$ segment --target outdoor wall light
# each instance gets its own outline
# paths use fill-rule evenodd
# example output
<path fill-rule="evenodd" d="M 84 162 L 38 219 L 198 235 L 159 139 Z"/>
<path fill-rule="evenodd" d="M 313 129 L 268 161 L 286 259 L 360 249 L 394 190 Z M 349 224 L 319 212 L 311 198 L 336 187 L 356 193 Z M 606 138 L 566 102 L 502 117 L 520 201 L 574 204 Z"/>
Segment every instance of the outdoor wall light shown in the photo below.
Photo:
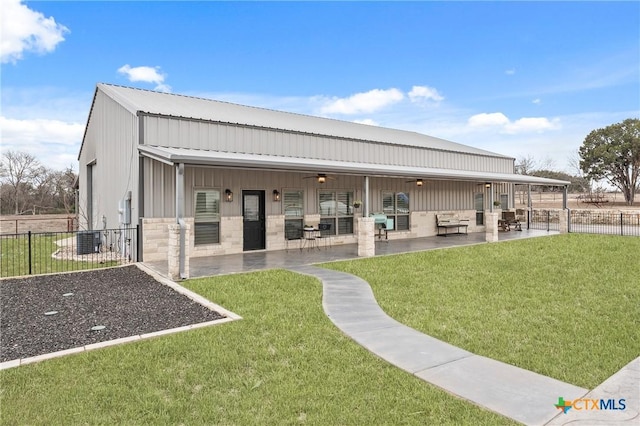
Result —
<path fill-rule="evenodd" d="M 485 188 L 491 188 L 491 183 L 485 183 Z"/>
<path fill-rule="evenodd" d="M 227 202 L 232 202 L 233 200 L 233 193 L 230 189 L 226 189 L 225 192 L 225 197 Z"/>
<path fill-rule="evenodd" d="M 273 192 L 273 201 L 276 202 L 280 201 L 280 192 L 276 189 L 274 189 Z"/>
<path fill-rule="evenodd" d="M 417 179 L 416 182 L 416 186 L 420 187 L 423 186 L 423 180 L 421 179 Z"/>
<path fill-rule="evenodd" d="M 322 175 L 318 175 L 317 180 L 318 183 L 323 184 L 326 182 L 326 176 L 321 174 Z"/>

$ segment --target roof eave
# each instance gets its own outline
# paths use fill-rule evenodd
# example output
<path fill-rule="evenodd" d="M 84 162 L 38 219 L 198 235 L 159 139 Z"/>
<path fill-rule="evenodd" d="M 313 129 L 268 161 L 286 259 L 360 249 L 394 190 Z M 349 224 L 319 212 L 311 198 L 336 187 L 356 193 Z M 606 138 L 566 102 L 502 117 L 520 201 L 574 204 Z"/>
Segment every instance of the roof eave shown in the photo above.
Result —
<path fill-rule="evenodd" d="M 139 146 L 138 148 L 142 155 L 167 164 L 183 164 L 251 169 L 307 172 L 318 172 L 342 174 L 375 176 L 401 178 L 421 178 L 439 180 L 450 180 L 484 182 L 499 182 L 521 184 L 564 186 L 571 184 L 567 181 L 514 174 L 417 167 L 401 167 L 390 165 L 348 162 L 316 159 L 235 153 L 149 146 Z"/>

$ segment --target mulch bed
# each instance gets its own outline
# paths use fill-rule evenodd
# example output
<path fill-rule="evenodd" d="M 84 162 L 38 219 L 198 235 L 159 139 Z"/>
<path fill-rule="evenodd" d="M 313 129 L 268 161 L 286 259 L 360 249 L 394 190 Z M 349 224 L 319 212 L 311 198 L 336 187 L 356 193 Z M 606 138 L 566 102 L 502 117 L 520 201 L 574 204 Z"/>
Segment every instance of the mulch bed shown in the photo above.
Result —
<path fill-rule="evenodd" d="M 27 278 L 0 280 L 0 362 L 30 357 L 105 341 L 220 319 L 224 316 L 201 305 L 157 281 L 135 266 L 122 267 L 56 275 L 36 276 Z M 101 330 L 92 332 L 91 328 L 99 325 L 106 326 Z M 59 311 L 54 315 L 44 315 L 51 311 Z"/>

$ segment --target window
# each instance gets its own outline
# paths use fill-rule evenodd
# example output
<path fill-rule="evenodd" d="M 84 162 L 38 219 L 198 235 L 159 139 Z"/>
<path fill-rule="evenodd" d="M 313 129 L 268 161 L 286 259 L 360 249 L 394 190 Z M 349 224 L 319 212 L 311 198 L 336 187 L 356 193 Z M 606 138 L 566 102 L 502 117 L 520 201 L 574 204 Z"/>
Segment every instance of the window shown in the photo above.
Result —
<path fill-rule="evenodd" d="M 508 208 L 508 198 L 509 198 L 508 194 L 501 194 L 500 197 L 500 208 L 504 210 L 507 210 Z"/>
<path fill-rule="evenodd" d="M 331 233 L 342 235 L 349 234 L 353 234 L 353 200 L 354 202 L 353 192 L 327 191 L 321 191 L 319 195 L 319 210 L 321 218 L 321 223 L 330 225 L 330 229 L 335 230 Z"/>
<path fill-rule="evenodd" d="M 409 194 L 402 192 L 397 193 L 391 192 L 382 192 L 383 212 L 387 217 L 389 219 L 393 219 L 394 223 L 394 230 L 409 230 Z"/>
<path fill-rule="evenodd" d="M 220 242 L 220 190 L 197 190 L 195 193 L 195 209 L 194 220 L 195 224 L 194 235 L 195 245 L 215 244 Z"/>
<path fill-rule="evenodd" d="M 302 238 L 302 232 L 304 216 L 303 203 L 303 191 L 287 191 L 285 190 L 282 198 L 283 200 L 285 220 L 285 239 L 289 240 L 294 239 Z"/>

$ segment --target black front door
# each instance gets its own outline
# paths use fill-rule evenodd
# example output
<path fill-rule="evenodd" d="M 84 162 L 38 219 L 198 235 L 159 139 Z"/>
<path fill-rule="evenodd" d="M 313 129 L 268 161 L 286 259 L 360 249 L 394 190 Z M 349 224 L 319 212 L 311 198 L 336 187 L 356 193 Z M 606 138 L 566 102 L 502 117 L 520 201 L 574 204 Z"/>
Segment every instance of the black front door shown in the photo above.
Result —
<path fill-rule="evenodd" d="M 243 221 L 243 250 L 245 251 L 266 249 L 265 240 L 265 192 L 261 190 L 243 190 L 242 195 Z"/>

